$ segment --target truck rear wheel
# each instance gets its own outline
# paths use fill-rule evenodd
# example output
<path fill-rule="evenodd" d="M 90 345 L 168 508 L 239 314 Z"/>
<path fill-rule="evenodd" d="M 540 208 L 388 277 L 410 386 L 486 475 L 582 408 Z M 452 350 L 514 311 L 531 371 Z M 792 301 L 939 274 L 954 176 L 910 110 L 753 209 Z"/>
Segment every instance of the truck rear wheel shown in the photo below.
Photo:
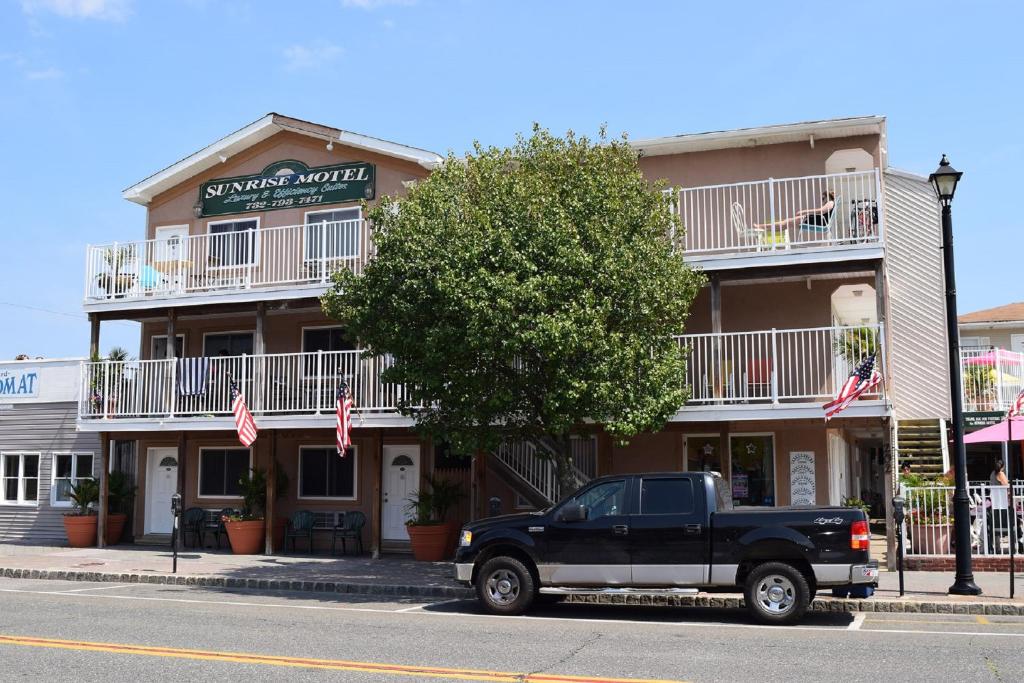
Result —
<path fill-rule="evenodd" d="M 794 623 L 800 620 L 806 612 L 810 601 L 810 590 L 806 580 L 800 571 L 788 564 L 780 562 L 768 562 L 755 567 L 748 577 L 745 584 L 745 603 L 752 616 L 761 623 L 781 625 Z"/>
<path fill-rule="evenodd" d="M 479 600 L 490 613 L 505 615 L 516 615 L 524 613 L 533 603 L 536 593 L 536 586 L 531 572 L 521 561 L 513 557 L 499 556 L 488 560 L 479 570 L 476 581 L 476 591 Z"/>

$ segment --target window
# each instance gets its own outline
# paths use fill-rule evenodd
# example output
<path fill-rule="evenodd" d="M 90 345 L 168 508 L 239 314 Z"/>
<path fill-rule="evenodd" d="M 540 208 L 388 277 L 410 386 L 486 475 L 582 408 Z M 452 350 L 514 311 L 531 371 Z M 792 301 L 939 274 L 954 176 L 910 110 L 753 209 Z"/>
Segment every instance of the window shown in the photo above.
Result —
<path fill-rule="evenodd" d="M 339 456 L 335 446 L 327 447 L 300 447 L 299 498 L 352 499 L 356 497 L 357 448 L 353 448 L 348 456 L 344 457 Z"/>
<path fill-rule="evenodd" d="M 156 335 L 152 337 L 152 350 L 151 359 L 167 359 L 167 335 Z M 184 339 L 184 335 L 176 335 L 175 342 L 175 358 L 183 358 Z"/>
<path fill-rule="evenodd" d="M 621 480 L 601 483 L 570 500 L 577 505 L 585 505 L 588 509 L 588 519 L 592 520 L 604 516 L 612 516 L 623 514 L 624 508 L 625 482 Z"/>
<path fill-rule="evenodd" d="M 991 347 L 991 338 L 986 336 L 962 336 L 960 339 L 961 347 L 966 348 L 982 348 L 987 349 Z"/>
<path fill-rule="evenodd" d="M 722 472 L 724 468 L 720 453 L 720 436 L 716 435 L 689 435 L 686 439 L 686 445 L 687 457 L 686 470 L 692 472 L 708 472 L 713 471 Z"/>
<path fill-rule="evenodd" d="M 333 378 L 342 377 L 351 385 L 353 381 L 357 364 L 357 357 L 353 354 L 336 354 L 319 358 L 314 354 L 319 351 L 328 352 L 354 351 L 355 347 L 346 341 L 341 327 L 331 327 L 329 328 L 309 328 L 303 329 L 302 340 L 302 348 L 304 352 L 312 354 L 305 357 L 304 364 L 304 373 L 306 377 L 317 377 L 319 368 L 319 375 L 325 378 Z"/>
<path fill-rule="evenodd" d="M 303 330 L 302 343 L 303 352 L 332 351 L 348 351 L 355 350 L 354 346 L 346 340 L 343 334 L 343 327 L 332 327 L 328 328 L 307 328 Z"/>
<path fill-rule="evenodd" d="M 93 474 L 93 453 L 54 453 L 53 458 L 53 483 L 51 489 L 51 504 L 58 506 L 71 505 L 70 494 L 71 488 L 81 480 L 91 478 Z"/>
<path fill-rule="evenodd" d="M 735 505 L 742 506 L 775 506 L 774 487 L 774 458 L 773 439 L 771 435 L 730 436 L 732 497 Z"/>
<path fill-rule="evenodd" d="M 232 333 L 225 333 L 209 334 L 204 337 L 204 348 L 203 355 L 207 357 L 252 355 L 254 346 L 254 334 L 250 332 L 234 332 Z"/>
<path fill-rule="evenodd" d="M 249 471 L 251 460 L 250 449 L 201 449 L 200 454 L 199 481 L 199 497 L 241 497 L 241 492 L 239 481 L 240 477 Z"/>
<path fill-rule="evenodd" d="M 36 505 L 38 501 L 39 475 L 39 463 L 40 455 L 36 453 L 2 453 L 0 457 L 0 503 L 16 505 Z"/>
<path fill-rule="evenodd" d="M 305 260 L 310 261 L 356 257 L 360 255 L 361 225 L 361 211 L 358 207 L 306 214 Z"/>
<path fill-rule="evenodd" d="M 660 515 L 673 514 L 691 514 L 694 510 L 694 494 L 692 481 L 688 479 L 643 479 L 641 485 L 640 514 Z"/>
<path fill-rule="evenodd" d="M 227 221 L 208 224 L 209 238 L 209 244 L 208 248 L 211 268 L 251 265 L 255 262 L 257 220 L 253 219 L 246 220 Z"/>

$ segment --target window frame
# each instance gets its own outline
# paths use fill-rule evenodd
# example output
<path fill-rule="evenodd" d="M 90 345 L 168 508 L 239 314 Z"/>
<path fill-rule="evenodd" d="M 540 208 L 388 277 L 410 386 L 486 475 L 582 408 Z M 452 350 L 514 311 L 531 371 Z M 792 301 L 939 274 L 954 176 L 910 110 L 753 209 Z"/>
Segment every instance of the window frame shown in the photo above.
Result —
<path fill-rule="evenodd" d="M 248 471 L 253 471 L 253 448 L 238 447 L 232 446 L 207 446 L 205 447 L 200 447 L 197 460 L 197 486 L 196 493 L 197 499 L 206 500 L 243 500 L 244 496 L 224 495 L 204 495 L 201 493 L 202 489 L 202 459 L 205 452 L 210 451 L 247 451 L 249 455 Z M 181 466 L 180 457 L 179 459 L 179 467 Z"/>
<path fill-rule="evenodd" d="M 96 478 L 96 456 L 95 452 L 89 451 L 56 451 L 51 454 L 51 471 L 49 503 L 51 507 L 66 508 L 74 507 L 72 501 L 60 501 L 56 500 L 57 487 L 55 482 L 59 479 L 68 479 L 72 485 L 85 478 Z M 69 456 L 72 458 L 71 473 L 71 477 L 56 477 L 56 468 L 57 459 L 62 456 Z M 89 477 L 80 477 L 76 475 L 78 459 L 81 456 L 87 456 L 92 459 Z"/>
<path fill-rule="evenodd" d="M 224 233 L 212 233 L 212 227 L 222 225 L 245 222 L 255 221 L 256 225 L 254 229 L 243 231 L 237 230 L 231 232 L 252 232 L 251 261 L 244 262 L 227 265 L 221 264 L 214 266 L 207 263 L 204 270 L 215 271 L 243 268 L 252 268 L 258 265 L 260 260 L 260 249 L 261 219 L 258 215 L 253 217 L 213 220 L 207 221 L 205 227 L 207 259 L 211 258 L 210 245 L 214 242 L 213 237 Z"/>
<path fill-rule="evenodd" d="M 353 457 L 353 493 L 351 497 L 324 496 L 313 496 L 303 495 L 303 467 L 302 460 L 304 450 L 335 450 L 335 457 L 341 457 L 336 455 L 337 444 L 323 445 L 307 444 L 299 446 L 298 466 L 296 495 L 297 500 L 320 501 L 344 501 L 351 502 L 358 501 L 359 487 L 359 447 L 353 443 L 351 448 L 352 452 L 349 457 Z"/>
<path fill-rule="evenodd" d="M 700 432 L 698 433 L 684 434 L 683 439 L 683 472 L 697 472 L 689 469 L 689 454 L 690 440 L 720 440 L 720 433 Z M 727 470 L 731 469 L 731 454 L 728 462 L 722 462 L 722 454 L 719 452 L 719 464 L 723 466 L 723 469 Z M 725 478 L 727 473 L 726 471 L 718 471 Z"/>
<path fill-rule="evenodd" d="M 249 329 L 244 329 L 240 330 L 233 330 L 213 331 L 203 332 L 202 345 L 200 357 L 207 358 L 222 358 L 219 356 L 207 356 L 206 354 L 208 337 L 213 336 L 241 335 L 246 334 L 251 337 L 254 353 L 256 348 L 255 341 L 255 330 Z M 229 358 L 241 357 L 241 355 L 233 356 L 229 354 Z M 248 357 L 252 357 L 257 354 L 248 354 Z"/>
<path fill-rule="evenodd" d="M 152 360 L 166 360 L 166 356 L 156 356 L 156 343 L 158 339 L 165 340 L 166 344 L 167 334 L 156 334 L 150 336 L 150 346 L 149 350 L 150 354 L 149 358 Z M 177 345 L 177 339 L 181 338 L 181 346 L 182 356 L 175 356 L 175 358 L 182 358 L 186 357 L 186 342 L 184 333 L 175 333 L 175 340 Z"/>
<path fill-rule="evenodd" d="M 361 228 L 357 234 L 358 240 L 356 253 L 351 255 L 339 255 L 320 257 L 310 257 L 308 251 L 310 241 L 307 228 L 312 225 L 316 225 L 318 222 L 310 223 L 310 217 L 319 214 L 332 213 L 336 211 L 349 211 L 353 210 L 357 212 L 357 218 L 349 220 L 363 221 L 362 207 L 358 204 L 354 206 L 345 206 L 328 209 L 323 208 L 304 212 L 303 219 L 303 242 L 302 249 L 303 263 L 317 263 L 323 261 L 334 262 L 361 258 L 363 251 L 363 236 Z M 331 221 L 319 221 L 319 223 L 328 223 Z"/>
<path fill-rule="evenodd" d="M 42 453 L 34 451 L 1 451 L 0 456 L 0 506 L 35 507 L 39 507 L 41 494 L 40 488 L 42 465 Z M 19 460 L 17 480 L 18 484 L 18 494 L 15 500 L 6 500 L 6 481 L 9 477 L 6 472 L 6 465 L 8 456 L 17 456 Z M 37 471 L 35 477 L 26 477 L 22 474 L 24 470 L 24 460 L 26 456 L 30 457 L 35 456 L 37 460 Z M 37 484 L 35 500 L 25 500 L 25 480 L 35 478 Z"/>

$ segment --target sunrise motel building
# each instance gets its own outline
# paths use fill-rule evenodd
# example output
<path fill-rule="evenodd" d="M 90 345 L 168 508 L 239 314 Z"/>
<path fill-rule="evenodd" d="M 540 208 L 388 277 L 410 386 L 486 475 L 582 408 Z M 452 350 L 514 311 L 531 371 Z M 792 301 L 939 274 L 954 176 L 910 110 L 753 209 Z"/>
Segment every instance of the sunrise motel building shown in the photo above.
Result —
<path fill-rule="evenodd" d="M 144 231 L 134 243 L 104 243 L 98 234 L 85 255 L 84 308 L 91 321 L 91 353 L 101 350 L 103 326 L 118 319 L 142 323 L 136 361 L 81 363 L 76 430 L 97 435 L 106 468 L 125 468 L 139 486 L 127 535 L 137 542 L 166 542 L 172 525 L 170 495 L 180 491 L 186 508 L 201 507 L 214 521 L 222 509 L 240 506 L 237 477 L 249 468 L 279 463 L 290 485 L 273 504 L 273 518 L 308 509 L 315 514 L 320 550 L 329 544 L 329 531 L 348 511 L 364 512 L 366 552 L 401 552 L 407 548 L 406 502 L 432 472 L 462 479 L 471 495 L 458 514 L 466 518 L 547 505 L 559 495 L 550 464 L 521 443 L 464 458 L 418 437 L 397 407 L 404 389 L 380 380 L 391 359 L 363 355 L 321 311 L 319 301 L 336 269 L 361 270 L 374 253 L 361 203 L 403 193 L 443 160 L 434 152 L 271 113 L 126 189 L 123 198 L 147 208 Z M 927 179 L 889 167 L 884 117 L 860 117 L 633 141 L 645 174 L 674 186 L 665 194 L 684 227 L 685 258 L 709 277 L 677 339 L 688 349 L 690 398 L 663 429 L 618 445 L 598 426 L 583 426 L 574 444 L 578 478 L 637 471 L 714 470 L 724 474 L 738 503 L 763 506 L 840 503 L 847 496 L 865 498 L 882 518 L 900 457 L 920 469 L 949 467 L 943 431 L 949 410 L 938 208 Z M 821 410 L 863 356 L 875 352 L 884 383 L 829 423 Z M 334 449 L 335 395 L 343 381 L 355 397 L 354 453 L 340 459 Z M 251 448 L 240 447 L 231 415 L 229 385 L 233 380 L 242 389 L 261 432 Z M 821 195 L 832 192 L 836 208 L 818 224 L 776 223 L 822 204 Z"/>

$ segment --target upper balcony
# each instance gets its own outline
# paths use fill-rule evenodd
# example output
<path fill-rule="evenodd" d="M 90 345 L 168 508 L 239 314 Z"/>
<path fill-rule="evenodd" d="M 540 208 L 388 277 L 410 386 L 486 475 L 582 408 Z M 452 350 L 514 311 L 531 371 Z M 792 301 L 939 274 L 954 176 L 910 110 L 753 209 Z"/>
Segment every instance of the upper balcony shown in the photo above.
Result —
<path fill-rule="evenodd" d="M 260 228 L 257 219 L 232 223 L 234 231 L 189 236 L 185 227 L 156 239 L 92 246 L 87 247 L 85 274 L 85 306 L 87 310 L 124 310 L 179 303 L 206 303 L 318 296 L 325 291 L 334 272 L 344 269 L 359 273 L 368 259 L 370 248 L 368 222 L 362 219 Z"/>
<path fill-rule="evenodd" d="M 1024 388 L 1024 354 L 1004 349 L 965 348 L 960 350 L 963 400 L 963 408 L 965 412 L 1006 412 Z"/>
<path fill-rule="evenodd" d="M 685 188 L 679 190 L 675 202 L 685 233 L 685 251 L 687 260 L 708 270 L 880 258 L 882 254 L 884 218 L 880 173 L 877 168 L 869 171 L 820 175 Z M 823 216 L 812 211 L 823 206 L 830 193 L 835 197 L 834 210 Z"/>

